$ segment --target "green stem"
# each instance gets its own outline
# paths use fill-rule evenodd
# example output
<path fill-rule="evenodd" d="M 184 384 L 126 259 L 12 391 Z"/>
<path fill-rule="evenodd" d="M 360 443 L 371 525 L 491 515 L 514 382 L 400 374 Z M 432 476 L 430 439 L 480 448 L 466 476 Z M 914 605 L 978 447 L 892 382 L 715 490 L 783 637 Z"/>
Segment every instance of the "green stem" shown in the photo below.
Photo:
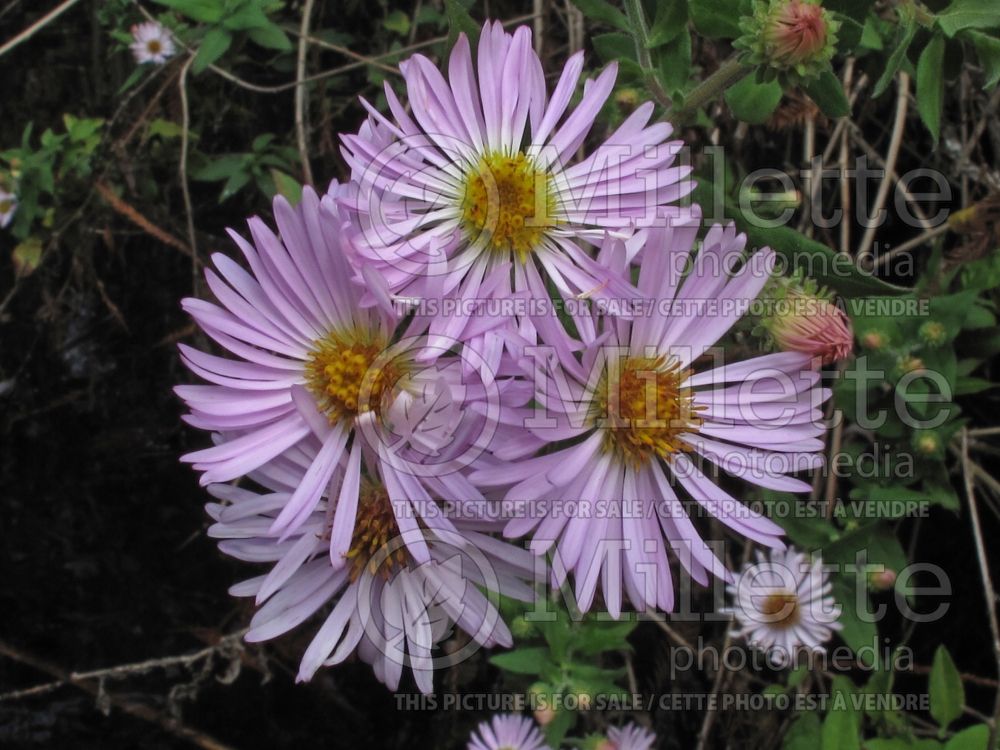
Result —
<path fill-rule="evenodd" d="M 674 111 L 670 119 L 679 123 L 687 121 L 699 110 L 708 103 L 716 98 L 731 86 L 738 82 L 751 72 L 752 68 L 742 63 L 737 53 L 728 59 L 713 73 L 688 94 L 683 104 Z"/>
<path fill-rule="evenodd" d="M 645 75 L 645 82 L 651 93 L 658 103 L 666 109 L 670 108 L 672 104 L 670 97 L 663 88 L 652 65 L 652 60 L 648 45 L 649 34 L 644 12 L 641 6 L 641 0 L 625 0 L 625 9 L 632 30 L 635 43 L 637 60 Z"/>

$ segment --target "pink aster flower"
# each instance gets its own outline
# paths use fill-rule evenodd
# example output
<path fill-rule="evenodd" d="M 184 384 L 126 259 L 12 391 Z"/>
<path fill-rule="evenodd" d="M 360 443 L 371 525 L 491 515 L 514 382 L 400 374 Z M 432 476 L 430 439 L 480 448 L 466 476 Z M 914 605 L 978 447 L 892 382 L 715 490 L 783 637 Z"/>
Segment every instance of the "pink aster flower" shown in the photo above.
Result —
<path fill-rule="evenodd" d="M 303 470 L 297 474 L 284 473 L 293 490 L 270 523 L 269 532 L 285 539 L 303 527 L 327 495 L 339 498 L 327 543 L 333 567 L 344 567 L 361 510 L 359 503 L 369 477 L 382 476 L 395 497 L 407 498 L 413 503 L 393 521 L 403 533 L 416 530 L 419 523 L 452 533 L 454 529 L 429 496 L 427 488 L 459 502 L 483 497 L 457 472 L 492 439 L 489 408 L 476 414 L 463 408 L 463 400 L 484 397 L 489 389 L 465 381 L 462 362 L 451 355 L 417 363 L 427 348 L 407 338 L 391 343 L 397 318 L 380 308 L 363 308 L 358 304 L 363 290 L 351 281 L 351 272 L 340 245 L 344 222 L 335 196 L 344 189 L 336 185 L 321 199 L 307 187 L 297 208 L 278 196 L 273 205 L 280 235 L 274 235 L 258 217 L 249 221 L 253 244 L 231 232 L 249 266 L 249 271 L 223 254 L 216 254 L 205 277 L 219 304 L 188 298 L 182 304 L 208 336 L 236 357 L 226 358 L 180 345 L 181 355 L 187 367 L 210 384 L 177 386 L 176 391 L 191 410 L 184 418 L 192 426 L 213 432 L 216 444 L 181 457 L 202 472 L 201 484 L 226 482 L 258 470 L 282 457 Z M 430 560 L 427 547 L 416 534 L 411 552 L 420 563 Z M 494 383 L 491 393 L 518 386 Z"/>
<path fill-rule="evenodd" d="M 672 610 L 674 598 L 667 555 L 668 544 L 694 579 L 707 586 L 709 573 L 728 580 L 732 577 L 695 528 L 679 496 L 683 495 L 735 534 L 770 547 L 783 548 L 781 527 L 733 497 L 698 465 L 697 458 L 719 470 L 767 489 L 792 492 L 809 491 L 809 484 L 788 474 L 821 466 L 824 427 L 819 406 L 831 393 L 818 387 L 819 374 L 810 368 L 808 355 L 781 352 L 740 361 L 701 365 L 704 355 L 719 356 L 709 349 L 738 321 L 767 281 L 774 264 L 774 252 L 765 248 L 740 264 L 746 239 L 731 227 L 715 226 L 709 230 L 696 256 L 690 261 L 698 224 L 697 216 L 651 231 L 640 253 L 638 288 L 650 301 L 630 319 L 581 315 L 574 318 L 585 347 L 580 361 L 555 349 L 536 348 L 529 363 L 535 380 L 535 407 L 505 409 L 502 422 L 527 426 L 532 436 L 515 445 L 499 446 L 492 467 L 484 459 L 469 478 L 480 487 L 508 487 L 505 499 L 515 507 L 504 534 L 514 537 L 532 533 L 531 549 L 540 554 L 554 547 L 552 574 L 557 585 L 573 572 L 579 609 L 589 610 L 600 581 L 607 610 L 616 618 L 621 612 L 623 586 L 635 608 Z M 610 240 L 598 259 L 622 274 L 628 273 L 626 247 Z"/>
<path fill-rule="evenodd" d="M 131 29 L 133 40 L 130 48 L 136 60 L 140 64 L 149 63 L 162 64 L 175 54 L 175 45 L 170 31 L 160 23 L 148 21 L 140 24 L 133 25 Z"/>
<path fill-rule="evenodd" d="M 752 646 L 766 652 L 779 665 L 791 665 L 799 652 L 824 653 L 824 645 L 842 625 L 837 621 L 841 611 L 831 594 L 832 586 L 819 556 L 811 557 L 793 548 L 782 551 L 775 551 L 766 556 L 758 551 L 756 562 L 747 564 L 727 588 L 734 601 L 728 611 L 735 616 L 738 625 L 732 636 L 744 639 Z"/>
<path fill-rule="evenodd" d="M 529 718 L 515 714 L 497 714 L 488 722 L 482 722 L 470 739 L 466 750 L 550 750 L 536 724 Z"/>
<path fill-rule="evenodd" d="M 656 736 L 653 732 L 633 723 L 618 727 L 613 727 L 608 730 L 607 737 L 604 744 L 598 746 L 600 750 L 652 750 L 656 742 Z"/>
<path fill-rule="evenodd" d="M 210 485 L 209 492 L 223 502 L 206 506 L 215 523 L 208 529 L 224 553 L 248 562 L 273 564 L 269 572 L 233 586 L 230 594 L 255 597 L 259 606 L 245 638 L 252 643 L 271 639 L 291 630 L 322 610 L 324 619 L 302 657 L 297 680 L 308 681 L 320 667 L 338 664 L 354 653 L 373 666 L 377 678 L 393 690 L 397 689 L 405 666 L 410 669 L 421 692 L 431 692 L 434 669 L 456 663 L 482 647 L 511 646 L 512 638 L 497 609 L 499 593 L 528 602 L 533 596 L 532 554 L 485 534 L 472 522 L 450 531 L 426 526 L 403 531 L 395 519 L 405 513 L 409 501 L 394 495 L 398 479 L 390 475 L 366 479 L 357 510 L 358 522 L 351 535 L 347 565 L 333 565 L 326 548 L 341 508 L 350 498 L 323 499 L 292 534 L 282 536 L 270 530 L 297 487 L 306 457 L 317 449 L 308 444 L 301 455 L 282 456 L 250 476 L 271 491 L 263 495 L 229 485 Z M 435 648 L 451 635 L 455 624 L 471 637 L 466 646 L 444 654 Z M 420 546 L 429 552 L 421 562 L 410 551 Z M 340 474 L 353 471 L 349 465 L 338 468 Z"/>
<path fill-rule="evenodd" d="M 674 164 L 682 143 L 668 140 L 673 128 L 666 122 L 650 123 L 653 103 L 642 104 L 588 155 L 573 163 L 614 86 L 618 67 L 613 63 L 595 79 L 585 80 L 578 105 L 570 107 L 584 66 L 581 52 L 569 58 L 550 96 L 527 26 L 508 34 L 498 22 L 483 26 L 474 67 L 468 39 L 460 34 L 443 75 L 428 58 L 417 54 L 399 65 L 406 84 L 409 111 L 387 84 L 388 118 L 363 100 L 371 118 L 357 134 L 343 134 L 343 153 L 360 188 L 350 207 L 357 212 L 356 264 L 372 277 L 381 276 L 386 292 L 409 300 L 429 300 L 444 310 L 454 301 L 456 311 L 417 310 L 432 334 L 460 340 L 478 339 L 476 347 L 495 363 L 506 343 L 498 325 L 516 319 L 520 337 L 528 341 L 560 335 L 552 313 L 482 316 L 467 312 L 467 303 L 478 300 L 548 299 L 546 279 L 567 299 L 586 294 L 596 299 L 637 296 L 628 279 L 594 261 L 589 243 L 599 244 L 607 231 L 626 238 L 638 227 L 650 225 L 664 208 L 690 191 L 689 168 Z"/>
<path fill-rule="evenodd" d="M 17 198 L 15 194 L 7 192 L 0 187 L 0 228 L 6 228 L 12 221 L 17 209 Z"/>

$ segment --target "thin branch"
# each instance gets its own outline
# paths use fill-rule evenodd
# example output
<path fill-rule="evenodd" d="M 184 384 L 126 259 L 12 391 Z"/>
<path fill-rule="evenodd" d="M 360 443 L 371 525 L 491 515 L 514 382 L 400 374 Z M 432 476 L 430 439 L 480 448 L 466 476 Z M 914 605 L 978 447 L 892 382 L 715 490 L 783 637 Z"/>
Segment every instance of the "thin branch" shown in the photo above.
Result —
<path fill-rule="evenodd" d="M 873 208 L 872 217 L 878 216 L 885 204 L 891 184 L 890 175 L 894 172 L 897 159 L 901 148 L 908 108 L 909 95 L 909 75 L 905 72 L 901 72 L 899 76 L 895 119 L 885 162 L 885 176 L 880 183 Z M 859 263 L 867 261 L 871 253 L 871 248 L 878 225 L 871 219 L 867 226 L 856 255 Z"/>
<path fill-rule="evenodd" d="M 968 452 L 968 432 L 963 428 L 961 441 L 963 480 L 966 496 L 968 502 L 977 558 L 982 577 L 988 618 L 993 641 L 993 650 L 996 661 L 998 678 L 1000 676 L 1000 629 L 996 609 L 996 596 L 990 573 L 976 500 L 971 463 Z M 998 724 L 1000 720 L 1000 689 L 995 695 L 992 721 L 990 723 L 990 737 L 987 746 L 994 747 L 996 743 Z"/>
<path fill-rule="evenodd" d="M 43 660 L 0 641 L 0 655 L 1 655 L 54 677 L 59 683 L 72 685 L 86 692 L 99 701 L 104 701 L 129 715 L 159 726 L 174 736 L 189 742 L 203 750 L 230 750 L 230 747 L 201 731 L 188 726 L 180 721 L 150 707 L 107 693 L 101 678 L 81 678 Z M 54 683 L 46 683 L 46 687 Z"/>
<path fill-rule="evenodd" d="M 178 82 L 182 114 L 181 149 L 178 169 L 185 210 L 189 246 L 192 254 L 192 293 L 197 296 L 198 280 L 198 252 L 193 213 L 193 208 L 188 181 L 187 168 L 189 144 L 190 113 L 186 85 L 188 72 L 195 58 L 192 53 L 182 66 Z"/>
<path fill-rule="evenodd" d="M 296 80 L 298 84 L 295 89 L 295 123 L 297 142 L 302 168 L 304 182 L 309 185 L 313 184 L 313 177 L 309 157 L 306 128 L 306 124 L 308 117 L 306 97 L 307 91 L 304 83 L 308 49 L 311 17 L 314 5 L 314 0 L 305 0 L 302 12 L 297 58 Z"/>
<path fill-rule="evenodd" d="M 17 46 L 31 37 L 43 28 L 79 2 L 81 0 L 67 0 L 18 34 L 0 47 L 0 56 Z"/>

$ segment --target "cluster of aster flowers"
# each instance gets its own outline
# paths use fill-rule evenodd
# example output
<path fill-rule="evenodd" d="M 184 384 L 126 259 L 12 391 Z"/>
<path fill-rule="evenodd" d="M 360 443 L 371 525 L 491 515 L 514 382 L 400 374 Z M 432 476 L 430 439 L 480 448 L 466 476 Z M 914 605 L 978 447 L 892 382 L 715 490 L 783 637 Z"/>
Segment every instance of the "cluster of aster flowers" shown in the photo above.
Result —
<path fill-rule="evenodd" d="M 783 550 L 782 528 L 739 499 L 746 486 L 801 493 L 810 486 L 795 474 L 822 465 L 822 404 L 829 397 L 810 351 L 780 351 L 729 362 L 718 344 L 767 284 L 776 258 L 767 247 L 752 253 L 732 226 L 712 226 L 699 242 L 700 211 L 679 202 L 692 188 L 669 123 L 651 121 L 653 104 L 642 104 L 590 152 L 595 123 L 615 84 L 615 65 L 580 85 L 584 58 L 572 55 L 550 93 L 526 26 L 508 34 L 498 22 L 485 24 L 476 53 L 461 35 L 443 73 L 421 54 L 401 63 L 408 107 L 387 84 L 388 115 L 362 100 L 369 116 L 357 132 L 341 136 L 351 179 L 320 194 L 307 186 L 297 207 L 275 198 L 276 232 L 258 217 L 249 221 L 250 240 L 231 232 L 246 264 L 217 253 L 205 277 L 216 302 L 187 298 L 183 307 L 228 357 L 181 346 L 182 360 L 207 384 L 178 386 L 189 424 L 212 434 L 213 445 L 186 455 L 213 496 L 211 532 L 226 554 L 271 568 L 231 589 L 259 605 L 246 638 L 253 641 L 276 637 L 321 612 L 322 620 L 300 663 L 300 680 L 355 653 L 393 690 L 407 666 L 421 691 L 431 691 L 433 670 L 479 648 L 512 643 L 497 606 L 500 595 L 531 601 L 541 583 L 574 585 L 579 609 L 670 611 L 674 605 L 671 559 L 704 586 L 712 576 L 734 581 L 700 516 L 713 517 L 735 537 Z"/>
<path fill-rule="evenodd" d="M 536 724 L 528 718 L 515 714 L 497 714 L 488 721 L 481 723 L 473 733 L 467 745 L 467 750 L 550 750 Z M 578 745 L 589 750 L 652 750 L 656 742 L 656 734 L 632 722 L 620 727 L 610 727 L 604 735 L 591 735 Z"/>

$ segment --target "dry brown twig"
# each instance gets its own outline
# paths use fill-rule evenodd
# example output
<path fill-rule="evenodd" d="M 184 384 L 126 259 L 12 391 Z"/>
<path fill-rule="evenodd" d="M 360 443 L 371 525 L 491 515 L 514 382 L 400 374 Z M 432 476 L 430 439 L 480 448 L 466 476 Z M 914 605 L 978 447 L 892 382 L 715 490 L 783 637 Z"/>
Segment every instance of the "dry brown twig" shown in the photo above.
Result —
<path fill-rule="evenodd" d="M 996 612 L 997 600 L 990 572 L 976 499 L 973 475 L 968 449 L 968 432 L 964 427 L 961 434 L 961 455 L 963 471 L 963 483 L 968 504 L 977 558 L 983 582 L 984 594 L 998 677 L 1000 677 L 1000 623 Z M 994 747 L 996 743 L 998 726 L 1000 722 L 1000 689 L 995 694 L 993 713 L 989 723 L 990 731 L 988 747 Z"/>
<path fill-rule="evenodd" d="M 41 695 L 70 684 L 88 693 L 97 701 L 98 705 L 107 708 L 114 707 L 132 716 L 157 725 L 173 735 L 205 750 L 231 750 L 230 746 L 201 731 L 188 726 L 181 721 L 149 706 L 110 694 L 105 690 L 106 680 L 147 673 L 153 670 L 173 666 L 190 666 L 200 661 L 212 658 L 217 653 L 226 649 L 236 647 L 244 631 L 222 637 L 216 644 L 191 654 L 155 659 L 86 672 L 68 672 L 33 655 L 0 641 L 0 655 L 54 677 L 54 681 L 29 688 L 0 695 L 0 702 Z"/>

